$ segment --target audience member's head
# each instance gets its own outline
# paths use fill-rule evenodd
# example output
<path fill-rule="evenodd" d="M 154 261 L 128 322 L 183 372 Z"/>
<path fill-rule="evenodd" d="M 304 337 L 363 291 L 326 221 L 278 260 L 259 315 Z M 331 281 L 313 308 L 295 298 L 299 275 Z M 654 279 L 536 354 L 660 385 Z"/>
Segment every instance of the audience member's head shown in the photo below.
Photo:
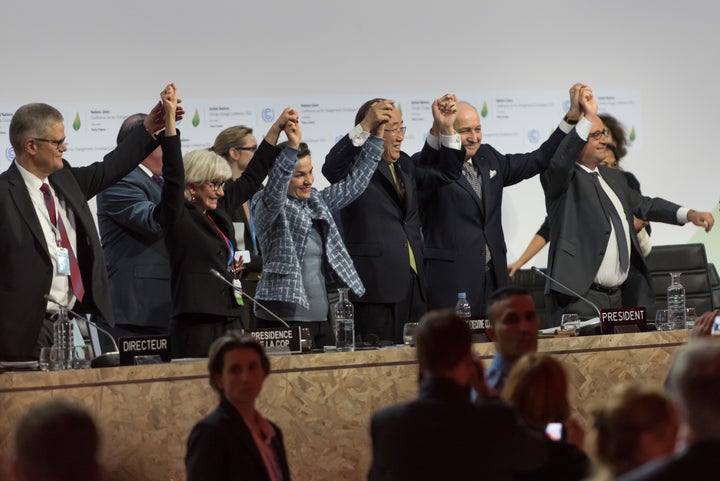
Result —
<path fill-rule="evenodd" d="M 212 388 L 222 396 L 227 397 L 229 393 L 225 392 L 228 378 L 231 374 L 232 369 L 242 368 L 260 369 L 263 381 L 270 372 L 270 362 L 262 344 L 249 334 L 243 334 L 238 331 L 230 331 L 214 341 L 209 349 L 208 358 L 209 382 Z M 233 366 L 236 351 L 242 351 L 250 361 L 247 365 Z"/>
<path fill-rule="evenodd" d="M 420 371 L 424 377 L 450 377 L 463 386 L 469 386 L 476 367 L 473 361 L 471 349 L 472 333 L 466 322 L 457 316 L 452 309 L 430 311 L 421 318 L 414 334 L 414 338 Z"/>
<path fill-rule="evenodd" d="M 543 431 L 548 423 L 564 423 L 570 415 L 570 407 L 567 395 L 567 378 L 564 367 L 558 360 L 547 354 L 530 353 L 520 357 L 511 370 L 502 392 L 502 396 L 505 400 L 514 405 L 520 415 L 530 427 L 538 431 Z"/>
<path fill-rule="evenodd" d="M 217 199 L 224 195 L 224 182 L 231 177 L 231 168 L 226 160 L 211 150 L 205 149 L 190 151 L 183 158 L 185 173 L 185 197 L 198 207 L 201 211 L 214 210 L 217 206 Z"/>
<path fill-rule="evenodd" d="M 538 333 L 540 326 L 534 302 L 528 290 L 515 286 L 509 286 L 497 290 L 491 295 L 487 314 L 490 325 L 487 330 L 488 337 L 494 342 L 496 350 L 508 361 L 514 361 L 524 354 L 537 351 Z"/>
<path fill-rule="evenodd" d="M 65 142 L 65 133 L 62 114 L 52 106 L 41 103 L 33 103 L 22 106 L 14 114 L 9 125 L 9 137 L 16 156 L 16 161 L 24 168 L 39 178 L 43 179 L 62 168 L 62 155 L 67 149 Z"/>
<path fill-rule="evenodd" d="M 226 128 L 218 134 L 213 145 L 212 150 L 219 155 L 223 157 L 230 163 L 233 168 L 233 176 L 235 179 L 235 174 L 241 175 L 247 167 L 254 154 L 258 147 L 257 141 L 253 133 L 252 128 L 241 125 L 237 125 Z"/>
<path fill-rule="evenodd" d="M 598 116 L 609 131 L 609 135 L 607 147 L 609 154 L 603 164 L 613 167 L 618 167 L 621 160 L 623 158 L 627 155 L 627 137 L 623 126 L 616 118 L 608 114 L 600 114 Z"/>
<path fill-rule="evenodd" d="M 13 473 L 18 481 L 96 481 L 100 479 L 101 470 L 98 458 L 99 450 L 99 436 L 94 421 L 84 408 L 63 401 L 53 401 L 32 407 L 20 421 L 16 429 L 14 438 L 15 454 L 13 465 Z"/>
<path fill-rule="evenodd" d="M 671 454 L 675 446 L 678 428 L 677 417 L 673 405 L 661 391 L 640 385 L 620 385 L 610 392 L 610 397 L 592 410 L 593 428 L 591 432 L 591 445 L 600 468 L 608 472 L 608 477 L 615 478 L 652 460 Z"/>
<path fill-rule="evenodd" d="M 689 443 L 699 440 L 720 438 L 720 340 L 711 337 L 694 339 L 677 353 L 671 375 L 671 381 L 679 407 L 682 421 L 687 426 Z"/>

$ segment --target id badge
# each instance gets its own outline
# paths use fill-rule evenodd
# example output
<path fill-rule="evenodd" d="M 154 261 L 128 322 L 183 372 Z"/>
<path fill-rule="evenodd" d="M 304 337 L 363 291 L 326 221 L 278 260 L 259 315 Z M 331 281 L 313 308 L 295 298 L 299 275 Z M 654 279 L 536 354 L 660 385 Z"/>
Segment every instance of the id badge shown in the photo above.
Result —
<path fill-rule="evenodd" d="M 244 301 L 242 295 L 242 287 L 241 283 L 239 279 L 234 279 L 233 282 L 233 286 L 234 296 L 236 301 L 238 305 L 243 306 L 244 306 Z"/>
<path fill-rule="evenodd" d="M 57 262 L 57 275 L 70 275 L 70 271 L 68 250 L 63 247 L 58 247 L 56 252 Z"/>

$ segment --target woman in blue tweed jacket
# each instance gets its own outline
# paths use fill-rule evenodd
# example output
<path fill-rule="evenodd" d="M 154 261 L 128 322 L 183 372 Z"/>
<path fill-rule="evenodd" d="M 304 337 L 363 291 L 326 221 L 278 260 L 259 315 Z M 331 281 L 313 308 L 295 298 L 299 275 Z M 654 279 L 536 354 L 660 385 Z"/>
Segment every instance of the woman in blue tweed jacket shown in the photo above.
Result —
<path fill-rule="evenodd" d="M 328 288 L 347 286 L 360 297 L 365 289 L 356 271 L 331 213 L 351 203 L 364 192 L 377 166 L 383 151 L 384 109 L 378 108 L 376 129 L 357 157 L 347 178 L 320 191 L 312 187 L 314 180 L 312 161 L 306 144 L 302 143 L 299 122 L 287 122 L 285 131 L 289 139 L 269 174 L 266 188 L 255 195 L 251 203 L 258 238 L 264 257 L 264 268 L 256 293 L 257 299 L 293 326 L 309 327 L 315 346 L 334 344 L 334 336 L 328 316 Z M 259 327 L 277 326 L 269 315 L 256 307 L 255 312 Z"/>

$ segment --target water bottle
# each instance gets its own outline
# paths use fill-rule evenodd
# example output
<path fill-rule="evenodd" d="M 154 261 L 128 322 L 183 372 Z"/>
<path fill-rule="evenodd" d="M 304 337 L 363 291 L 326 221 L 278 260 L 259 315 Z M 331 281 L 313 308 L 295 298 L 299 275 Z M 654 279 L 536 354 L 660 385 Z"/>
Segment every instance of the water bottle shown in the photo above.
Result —
<path fill-rule="evenodd" d="M 686 308 L 685 289 L 679 281 L 681 274 L 680 272 L 671 272 L 670 275 L 672 280 L 671 283 L 667 289 L 667 308 L 672 311 L 674 329 L 681 330 L 686 328 Z"/>
<path fill-rule="evenodd" d="M 60 348 L 60 364 L 59 369 L 72 369 L 74 344 L 73 337 L 73 327 L 72 322 L 68 317 L 66 309 L 60 306 L 58 316 L 53 325 L 53 346 Z"/>
<path fill-rule="evenodd" d="M 354 321 L 354 308 L 348 297 L 348 288 L 339 288 L 339 300 L 334 306 L 335 322 L 336 349 L 339 351 L 354 351 L 355 346 Z"/>
<path fill-rule="evenodd" d="M 467 320 L 471 318 L 471 307 L 467 299 L 465 291 L 458 293 L 458 300 L 455 307 L 455 311 L 458 316 L 463 319 Z"/>

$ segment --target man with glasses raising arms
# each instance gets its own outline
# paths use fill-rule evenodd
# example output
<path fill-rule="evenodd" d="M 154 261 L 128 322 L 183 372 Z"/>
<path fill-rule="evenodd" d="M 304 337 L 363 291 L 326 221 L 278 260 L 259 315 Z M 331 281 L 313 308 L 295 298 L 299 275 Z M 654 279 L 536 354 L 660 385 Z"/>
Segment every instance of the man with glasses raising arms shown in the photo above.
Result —
<path fill-rule="evenodd" d="M 105 156 L 105 160 L 85 167 L 72 167 L 62 158 L 67 149 L 62 113 L 48 104 L 34 103 L 22 106 L 13 114 L 8 134 L 16 157 L 6 172 L 0 174 L 0 257 L 2 261 L 2 279 L 0 283 L 0 361 L 21 361 L 36 360 L 41 347 L 52 345 L 52 323 L 57 316 L 58 306 L 44 299 L 47 295 L 78 312 L 99 312 L 112 323 L 113 316 L 103 253 L 87 200 L 120 179 L 133 169 L 160 144 L 154 134 L 163 127 L 162 106 L 158 104 L 143 122 L 144 128 L 135 129 L 117 148 Z"/>
<path fill-rule="evenodd" d="M 691 222 L 709 232 L 715 221 L 709 212 L 698 212 L 658 198 L 645 197 L 630 188 L 622 171 L 601 165 L 606 156 L 609 133 L 597 115 L 598 107 L 591 89 L 585 87 L 576 91 L 581 109 L 581 116 L 574 131 L 567 135 L 551 160 L 548 168 L 541 176 L 550 227 L 550 248 L 548 262 L 548 274 L 585 297 L 601 309 L 623 307 L 623 299 L 637 298 L 637 293 L 622 291 L 633 288 L 632 283 L 626 282 L 631 271 L 651 287 L 650 275 L 641 252 L 633 224 L 633 215 L 644 220 L 680 225 Z M 565 312 L 580 313 L 581 317 L 588 318 L 597 316 L 594 308 L 557 284 L 547 281 L 546 292 L 551 298 L 550 313 L 554 325 L 559 324 L 561 314 Z"/>

